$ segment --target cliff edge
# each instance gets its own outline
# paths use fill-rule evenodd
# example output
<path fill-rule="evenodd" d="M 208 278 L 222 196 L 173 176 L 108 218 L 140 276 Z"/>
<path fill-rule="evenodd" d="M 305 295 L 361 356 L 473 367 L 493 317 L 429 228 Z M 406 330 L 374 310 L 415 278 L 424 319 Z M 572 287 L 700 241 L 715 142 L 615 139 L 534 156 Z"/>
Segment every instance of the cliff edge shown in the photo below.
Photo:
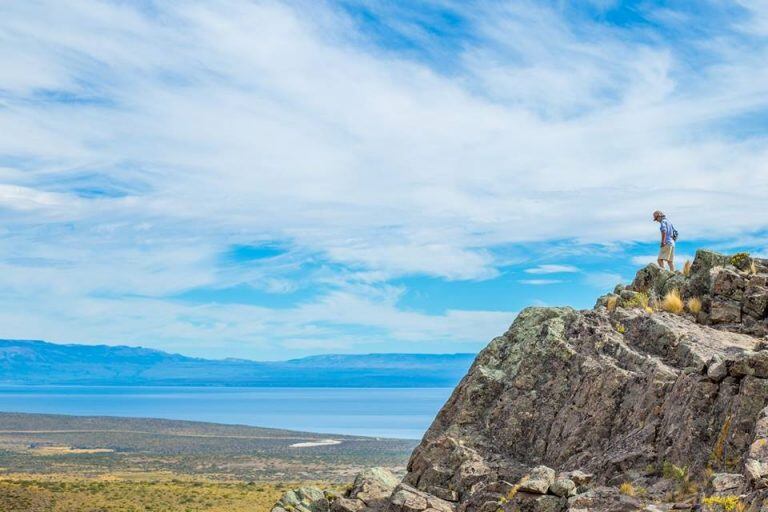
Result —
<path fill-rule="evenodd" d="M 595 309 L 580 311 L 569 308 L 529 308 L 521 312 L 507 332 L 496 338 L 480 353 L 411 456 L 403 482 L 380 490 L 383 497 L 372 507 L 350 495 L 327 506 L 338 511 L 357 512 L 364 509 L 397 512 L 491 512 L 519 510 L 660 510 L 707 507 L 714 510 L 761 509 L 768 485 L 768 313 L 768 261 L 742 255 L 728 256 L 701 250 L 685 273 L 671 273 L 650 265 L 640 270 L 632 283 L 598 299 Z"/>

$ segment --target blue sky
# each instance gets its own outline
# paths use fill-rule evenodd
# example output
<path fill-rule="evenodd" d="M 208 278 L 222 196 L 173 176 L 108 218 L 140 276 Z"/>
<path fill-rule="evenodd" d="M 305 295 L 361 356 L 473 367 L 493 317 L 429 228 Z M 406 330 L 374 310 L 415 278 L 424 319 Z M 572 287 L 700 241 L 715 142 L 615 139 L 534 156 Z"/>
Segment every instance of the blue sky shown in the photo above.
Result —
<path fill-rule="evenodd" d="M 680 263 L 700 247 L 768 254 L 768 4 L 763 0 L 674 2 L 593 0 L 581 2 L 539 1 L 154 1 L 40 0 L 0 4 L 0 301 L 0 337 L 72 342 L 142 345 L 200 356 L 279 359 L 319 353 L 476 351 L 507 328 L 519 310 L 531 304 L 586 306 L 655 256 L 658 233 L 650 212 L 665 209 L 681 233 Z"/>

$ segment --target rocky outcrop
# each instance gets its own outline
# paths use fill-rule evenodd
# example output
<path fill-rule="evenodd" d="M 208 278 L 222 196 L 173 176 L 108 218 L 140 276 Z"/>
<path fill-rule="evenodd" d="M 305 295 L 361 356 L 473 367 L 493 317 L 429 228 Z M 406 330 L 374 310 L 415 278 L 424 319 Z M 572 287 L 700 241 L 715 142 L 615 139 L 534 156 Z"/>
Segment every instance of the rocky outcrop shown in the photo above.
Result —
<path fill-rule="evenodd" d="M 663 270 L 652 264 L 641 270 L 629 287 L 617 287 L 615 295 L 621 302 L 625 293 L 643 293 L 651 302 L 660 300 L 666 293 L 676 289 L 684 300 L 696 298 L 701 302 L 701 312 L 692 312 L 692 320 L 715 328 L 748 334 L 757 337 L 765 337 L 768 333 L 768 323 L 765 318 L 768 313 L 768 260 L 750 257 L 745 254 L 729 256 L 699 249 L 687 275 Z M 604 303 L 610 295 L 600 299 Z"/>
<path fill-rule="evenodd" d="M 641 270 L 630 285 L 618 285 L 614 293 L 599 299 L 594 310 L 579 311 L 569 308 L 529 308 L 521 312 L 508 331 L 495 339 L 480 353 L 411 456 L 405 479 L 378 508 L 386 507 L 389 512 L 465 512 L 597 510 L 665 510 L 690 507 L 705 495 L 744 495 L 745 502 L 758 503 L 768 484 L 768 344 L 765 340 L 768 262 L 746 257 L 735 258 L 699 250 L 688 274 L 666 272 L 652 265 Z M 676 314 L 659 310 L 661 298 L 676 289 L 684 300 L 697 298 L 702 308 L 689 307 Z"/>
<path fill-rule="evenodd" d="M 272 509 L 272 512 L 328 512 L 330 508 L 330 502 L 328 493 L 313 487 L 302 487 L 286 492 L 279 500 Z"/>
<path fill-rule="evenodd" d="M 582 470 L 595 474 L 596 485 L 616 485 L 627 480 L 652 484 L 667 465 L 685 469 L 685 480 L 707 480 L 710 473 L 743 474 L 745 485 L 763 485 L 768 469 L 768 420 L 763 420 L 768 399 L 768 355 L 758 337 L 766 323 L 764 282 L 768 268 L 764 260 L 753 260 L 737 269 L 727 256 L 700 250 L 688 276 L 650 266 L 640 271 L 631 285 L 617 287 L 615 307 L 609 310 L 605 296 L 594 310 L 578 311 L 568 308 L 529 308 L 521 313 L 507 332 L 482 351 L 411 457 L 404 482 L 420 490 L 447 489 L 456 492 L 455 502 L 460 510 L 485 510 L 506 497 L 503 482 L 518 482 L 540 464 L 562 471 Z M 676 288 L 685 299 L 696 296 L 702 303 L 702 315 L 677 315 L 652 309 L 653 303 Z M 518 488 L 532 494 L 555 482 L 552 472 Z M 557 485 L 557 495 L 569 494 Z"/>
<path fill-rule="evenodd" d="M 389 471 L 383 468 L 373 468 L 364 471 L 357 476 L 352 487 L 348 492 L 346 498 L 350 500 L 356 500 L 371 509 L 377 509 L 384 508 L 388 499 L 397 485 L 399 484 L 399 479 Z"/>
<path fill-rule="evenodd" d="M 272 512 L 359 512 L 364 510 L 371 511 L 384 511 L 389 505 L 389 499 L 395 489 L 400 482 L 391 472 L 383 468 L 370 468 L 358 474 L 351 488 L 342 496 L 337 496 L 313 487 L 304 487 L 291 490 L 285 493 L 272 509 Z"/>

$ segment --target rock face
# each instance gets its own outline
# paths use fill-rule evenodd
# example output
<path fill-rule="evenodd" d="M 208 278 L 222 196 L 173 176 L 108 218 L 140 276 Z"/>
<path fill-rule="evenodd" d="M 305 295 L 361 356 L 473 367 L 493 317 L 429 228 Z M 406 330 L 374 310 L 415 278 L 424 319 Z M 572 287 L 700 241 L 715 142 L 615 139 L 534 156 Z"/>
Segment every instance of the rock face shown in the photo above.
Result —
<path fill-rule="evenodd" d="M 699 250 L 688 277 L 649 266 L 641 270 L 630 286 L 618 286 L 614 294 L 600 298 L 594 310 L 579 311 L 569 308 L 530 308 L 522 311 L 507 332 L 494 340 L 480 353 L 411 456 L 405 478 L 387 498 L 373 506 L 391 512 L 465 512 L 597 510 L 661 510 L 641 497 L 644 492 L 668 495 L 702 492 L 762 496 L 768 484 L 768 345 L 763 337 L 768 330 L 768 260 L 734 258 Z M 698 298 L 702 308 L 677 315 L 653 309 L 661 297 L 676 289 L 684 299 Z M 628 483 L 620 493 L 617 487 L 622 482 L 640 482 L 648 488 L 641 493 Z"/>
<path fill-rule="evenodd" d="M 738 473 L 756 484 L 765 484 L 768 468 L 768 415 L 764 410 L 768 402 L 768 352 L 761 351 L 758 337 L 766 325 L 765 297 L 766 261 L 756 259 L 751 270 L 743 271 L 729 265 L 727 257 L 700 250 L 688 277 L 650 266 L 640 271 L 631 286 L 618 288 L 617 307 L 611 311 L 601 305 L 587 312 L 564 308 L 528 308 L 519 315 L 510 329 L 481 352 L 411 457 L 404 483 L 424 491 L 443 488 L 453 491 L 461 510 L 486 510 L 506 495 L 501 482 L 517 482 L 526 475 L 530 477 L 519 489 L 527 493 L 547 493 L 556 480 L 554 472 L 544 475 L 530 469 L 544 464 L 559 471 L 579 470 L 594 473 L 597 484 L 611 484 L 661 472 L 666 463 L 686 468 L 690 479 L 706 479 L 705 472 Z M 673 289 L 679 289 L 684 299 L 695 296 L 703 303 L 702 324 L 695 317 L 645 310 L 640 295 L 661 297 Z M 554 494 L 566 495 L 570 492 L 558 485 Z"/>

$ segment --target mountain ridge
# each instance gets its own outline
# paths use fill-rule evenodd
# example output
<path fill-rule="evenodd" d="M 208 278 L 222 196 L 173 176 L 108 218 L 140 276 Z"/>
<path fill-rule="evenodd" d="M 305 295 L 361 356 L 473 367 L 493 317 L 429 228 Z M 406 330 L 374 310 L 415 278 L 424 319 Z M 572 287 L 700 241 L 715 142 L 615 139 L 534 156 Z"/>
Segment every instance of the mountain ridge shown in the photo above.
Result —
<path fill-rule="evenodd" d="M 471 363 L 474 354 L 465 353 L 447 354 L 374 353 L 370 354 L 331 354 L 310 356 L 282 361 L 260 361 L 230 358 L 222 359 L 205 359 L 143 347 L 101 345 L 61 344 L 38 340 L 0 339 L 0 384 L 97 385 L 164 385 L 290 387 L 439 387 L 455 385 Z"/>

